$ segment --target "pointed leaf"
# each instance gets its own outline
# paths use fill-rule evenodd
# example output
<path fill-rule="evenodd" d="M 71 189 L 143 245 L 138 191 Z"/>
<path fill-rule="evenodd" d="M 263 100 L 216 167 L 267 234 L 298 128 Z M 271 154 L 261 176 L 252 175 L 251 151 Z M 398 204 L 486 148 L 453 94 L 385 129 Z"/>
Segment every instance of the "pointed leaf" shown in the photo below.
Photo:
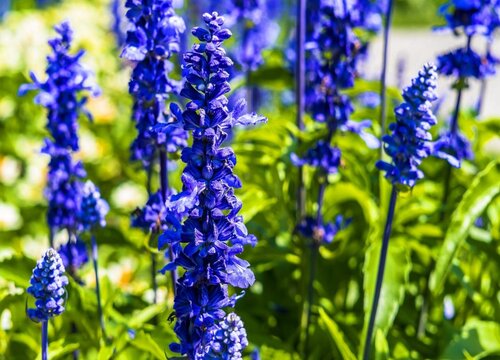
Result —
<path fill-rule="evenodd" d="M 348 360 L 356 360 L 356 357 L 345 340 L 344 335 L 334 320 L 330 318 L 323 308 L 319 308 L 320 319 L 321 319 L 342 356 L 343 359 Z"/>
<path fill-rule="evenodd" d="M 433 293 L 437 294 L 441 291 L 454 259 L 460 247 L 464 242 L 475 220 L 483 213 L 486 208 L 500 192 L 500 162 L 496 161 L 489 164 L 485 170 L 478 174 L 471 184 L 452 216 L 450 225 L 446 233 L 443 245 L 440 251 L 435 269 L 430 278 L 430 288 Z"/>

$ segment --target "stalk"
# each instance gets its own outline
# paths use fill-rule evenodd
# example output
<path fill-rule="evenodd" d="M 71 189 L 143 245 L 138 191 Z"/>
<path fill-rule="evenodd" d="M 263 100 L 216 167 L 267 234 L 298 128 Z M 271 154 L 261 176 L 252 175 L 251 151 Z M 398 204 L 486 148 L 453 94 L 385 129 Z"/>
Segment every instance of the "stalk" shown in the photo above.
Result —
<path fill-rule="evenodd" d="M 307 359 L 309 354 L 309 347 L 310 331 L 312 315 L 312 307 L 314 300 L 314 283 L 316 275 L 317 267 L 317 262 L 320 244 L 319 240 L 312 239 L 312 243 L 310 252 L 309 273 L 309 277 L 307 294 L 306 313 L 306 329 L 304 347 L 305 355 L 305 359 Z M 322 223 L 322 208 L 324 199 L 324 195 L 327 183 L 323 181 L 320 186 L 318 194 L 318 206 L 316 222 L 319 227 Z"/>
<path fill-rule="evenodd" d="M 42 340 L 41 344 L 42 348 L 41 347 L 42 353 L 42 360 L 48 360 L 48 320 L 42 322 Z"/>
<path fill-rule="evenodd" d="M 486 91 L 487 84 L 487 80 L 485 76 L 481 81 L 480 90 L 478 101 L 476 105 L 476 116 L 480 116 L 485 95 Z M 487 44 L 487 54 L 491 54 L 490 53 L 492 49 L 492 39 L 488 39 Z"/>
<path fill-rule="evenodd" d="M 378 269 L 374 296 L 371 311 L 370 318 L 365 340 L 364 347 L 363 360 L 368 360 L 371 352 L 371 346 L 377 311 L 383 280 L 389 242 L 397 197 L 397 191 L 395 186 L 393 184 L 391 195 L 388 212 L 383 237 Z"/>
<path fill-rule="evenodd" d="M 100 286 L 98 270 L 98 249 L 96 240 L 94 235 L 92 233 L 91 236 L 92 253 L 94 272 L 95 274 L 96 288 L 95 288 L 97 300 L 98 309 L 98 313 L 100 325 L 104 339 L 107 339 L 103 314 L 101 298 L 100 290 Z"/>
<path fill-rule="evenodd" d="M 387 11 L 385 15 L 383 42 L 383 53 L 382 70 L 380 80 L 381 85 L 380 86 L 380 117 L 381 133 L 381 137 L 385 136 L 386 130 L 386 88 L 387 72 L 388 52 L 389 36 L 392 16 L 393 4 L 393 0 L 389 0 L 387 6 Z M 383 148 L 381 145 L 380 150 L 380 158 L 382 158 L 383 152 Z"/>
<path fill-rule="evenodd" d="M 168 192 L 168 161 L 166 149 L 162 148 L 160 151 L 160 175 L 161 193 L 163 201 L 166 201 Z M 157 296 L 156 269 L 156 263 L 155 254 L 152 254 L 152 271 L 154 271 L 153 279 L 153 283 L 154 297 L 156 300 Z M 177 272 L 175 269 L 171 271 L 172 286 L 174 294 L 176 294 Z M 173 261 L 174 257 L 173 251 L 170 246 L 169 251 L 170 260 Z"/>
<path fill-rule="evenodd" d="M 306 0 L 298 0 L 297 15 L 297 35 L 296 78 L 296 92 L 297 110 L 296 125 L 299 131 L 304 131 L 305 92 L 305 54 L 306 20 Z M 298 171 L 297 210 L 297 218 L 298 222 L 305 216 L 305 205 L 306 197 L 304 183 L 304 174 L 303 167 L 299 165 Z M 300 145 L 300 139 L 297 139 L 298 144 Z"/>

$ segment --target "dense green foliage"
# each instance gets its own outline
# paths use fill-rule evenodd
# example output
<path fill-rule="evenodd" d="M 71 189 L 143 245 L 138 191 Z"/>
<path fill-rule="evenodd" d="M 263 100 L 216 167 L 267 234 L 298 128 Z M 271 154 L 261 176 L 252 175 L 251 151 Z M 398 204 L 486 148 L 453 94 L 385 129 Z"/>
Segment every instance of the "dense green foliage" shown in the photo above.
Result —
<path fill-rule="evenodd" d="M 161 302 L 153 306 L 149 264 L 151 248 L 147 235 L 130 228 L 129 214 L 146 199 L 145 174 L 129 162 L 129 145 L 136 134 L 130 116 L 131 101 L 126 90 L 130 71 L 122 62 L 110 27 L 111 19 L 105 2 L 77 0 L 43 10 L 25 9 L 13 12 L 0 27 L 0 359 L 35 359 L 39 351 L 40 327 L 25 316 L 26 292 L 32 268 L 49 241 L 45 220 L 46 204 L 43 195 L 48 158 L 38 152 L 45 134 L 45 112 L 28 98 L 18 99 L 17 87 L 28 80 L 28 70 L 42 74 L 54 23 L 69 18 L 74 26 L 77 46 L 87 50 L 85 61 L 95 72 L 104 94 L 88 103 L 95 122 L 81 121 L 81 157 L 88 172 L 112 207 L 106 228 L 96 232 L 100 246 L 101 286 L 109 341 L 100 340 L 92 265 L 88 264 L 80 273 L 85 286 L 70 279 L 66 313 L 50 322 L 50 359 L 67 359 L 78 349 L 82 359 L 162 359 L 172 355 L 167 345 L 176 339 L 169 319 L 173 301 L 168 277 L 159 275 Z M 441 203 L 445 162 L 433 159 L 424 162 L 425 179 L 398 201 L 377 323 L 376 344 L 377 359 L 487 359 L 500 357 L 500 195 L 500 118 L 475 121 L 472 113 L 463 112 L 460 126 L 473 142 L 476 159 L 453 171 L 451 200 L 446 204 Z M 238 305 L 238 312 L 246 324 L 251 349 L 259 347 L 262 359 L 299 359 L 302 319 L 309 268 L 309 251 L 304 240 L 294 234 L 297 169 L 290 163 L 290 153 L 298 150 L 292 137 L 300 137 L 304 148 L 317 138 L 318 127 L 307 118 L 308 134 L 300 134 L 295 127 L 295 109 L 281 100 L 293 86 L 293 79 L 280 48 L 265 52 L 265 66 L 251 77 L 251 82 L 269 91 L 271 101 L 260 110 L 269 118 L 269 124 L 236 134 L 232 143 L 239 160 L 235 170 L 245 186 L 238 194 L 244 204 L 242 212 L 250 231 L 260 240 L 256 247 L 245 252 L 258 280 Z M 352 219 L 352 223 L 332 244 L 321 248 L 316 280 L 311 359 L 356 359 L 360 350 L 373 291 L 390 186 L 374 167 L 379 151 L 369 149 L 356 135 L 346 134 L 336 138 L 345 158 L 340 174 L 333 177 L 325 197 L 325 220 L 331 220 L 339 212 Z M 306 171 L 307 211 L 314 211 L 315 186 L 313 173 Z M 359 80 L 349 94 L 354 98 L 367 90 L 378 91 L 378 83 Z M 358 106 L 353 118 L 377 120 L 378 110 Z M 422 304 L 429 308 L 425 331 L 417 334 Z M 453 302 L 455 313 L 451 319 L 444 319 L 444 300 Z M 398 89 L 389 89 L 389 109 L 400 101 Z M 173 185 L 180 188 L 179 171 L 171 174 Z M 234 87 L 245 85 L 241 80 Z"/>

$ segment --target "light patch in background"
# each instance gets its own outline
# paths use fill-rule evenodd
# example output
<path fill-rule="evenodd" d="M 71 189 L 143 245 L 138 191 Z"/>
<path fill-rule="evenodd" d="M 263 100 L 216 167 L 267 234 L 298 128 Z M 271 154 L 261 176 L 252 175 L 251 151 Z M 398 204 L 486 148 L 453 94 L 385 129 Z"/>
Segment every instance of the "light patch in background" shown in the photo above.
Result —
<path fill-rule="evenodd" d="M 17 230 L 17 229 L 21 228 L 23 222 L 18 208 L 10 204 L 6 203 L 0 202 L 0 230 L 7 231 Z"/>
<path fill-rule="evenodd" d="M 146 190 L 142 187 L 132 182 L 126 182 L 118 187 L 112 192 L 111 197 L 111 202 L 114 208 L 126 211 L 131 211 L 135 209 L 139 204 L 145 204 L 147 199 L 147 194 Z"/>

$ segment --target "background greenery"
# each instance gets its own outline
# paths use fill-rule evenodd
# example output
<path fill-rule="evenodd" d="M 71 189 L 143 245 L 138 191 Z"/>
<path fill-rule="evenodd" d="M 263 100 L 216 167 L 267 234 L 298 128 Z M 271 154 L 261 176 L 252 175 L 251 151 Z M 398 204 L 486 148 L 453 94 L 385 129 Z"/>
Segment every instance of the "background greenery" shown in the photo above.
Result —
<path fill-rule="evenodd" d="M 69 18 L 75 30 L 76 48 L 86 48 L 85 63 L 94 70 L 104 93 L 88 103 L 95 122 L 80 119 L 81 150 L 78 156 L 83 160 L 89 176 L 99 187 L 112 208 L 106 228 L 98 232 L 104 311 L 111 342 L 100 341 L 92 268 L 89 263 L 80 273 L 84 286 L 71 281 L 66 313 L 50 323 L 51 359 L 67 359 L 77 349 L 83 359 L 164 359 L 170 342 L 174 341 L 173 326 L 167 319 L 172 310 L 172 296 L 168 289 L 168 277 L 159 276 L 161 304 L 153 305 L 146 235 L 130 228 L 129 213 L 146 201 L 145 174 L 129 161 L 129 145 L 136 133 L 130 118 L 131 101 L 126 90 L 130 70 L 119 58 L 119 51 L 112 32 L 109 5 L 105 0 L 71 0 L 42 10 L 34 8 L 34 1 L 13 1 L 14 10 L 0 25 L 0 359 L 35 359 L 39 352 L 40 327 L 25 317 L 26 289 L 34 263 L 48 243 L 43 192 L 48 158 L 38 153 L 45 133 L 45 111 L 32 103 L 32 96 L 20 99 L 16 95 L 19 85 L 28 81 L 29 70 L 42 75 L 48 50 L 47 39 L 53 37 L 52 25 Z M 500 210 L 499 117 L 475 122 L 472 112 L 463 112 L 460 125 L 473 142 L 476 158 L 453 173 L 451 201 L 445 205 L 446 219 L 440 222 L 444 162 L 432 159 L 424 162 L 425 180 L 399 199 L 377 323 L 376 359 L 500 359 L 500 246 Z M 258 280 L 238 304 L 238 312 L 245 322 L 251 344 L 250 349 L 259 348 L 263 359 L 299 359 L 300 326 L 309 267 L 309 252 L 304 240 L 294 234 L 296 170 L 290 163 L 290 153 L 297 150 L 291 136 L 301 137 L 305 149 L 322 131 L 307 118 L 308 132 L 300 135 L 294 126 L 295 108 L 289 101 L 293 84 L 283 53 L 289 21 L 282 20 L 282 43 L 265 53 L 266 65 L 252 77 L 252 83 L 266 89 L 269 100 L 260 111 L 270 119 L 268 125 L 236 133 L 233 145 L 238 156 L 236 171 L 245 185 L 238 194 L 244 203 L 243 214 L 249 228 L 260 240 L 256 248 L 245 251 Z M 374 168 L 379 152 L 368 149 L 358 137 L 347 133 L 334 139 L 343 152 L 344 163 L 340 175 L 333 177 L 326 194 L 325 220 L 333 219 L 338 212 L 352 218 L 352 225 L 340 234 L 333 244 L 321 248 L 317 277 L 310 359 L 356 359 L 372 297 L 389 185 Z M 437 5 L 434 1 L 409 0 L 396 2 L 395 24 L 417 24 L 438 23 L 435 16 Z M 350 94 L 354 98 L 367 91 L 378 91 L 378 83 L 359 80 Z M 314 173 L 306 172 L 309 214 L 315 210 Z M 425 299 L 430 311 L 425 333 L 417 335 L 420 309 Z M 366 108 L 357 102 L 356 119 L 378 119 L 378 110 Z M 389 89 L 390 108 L 401 100 L 397 89 Z M 454 315 L 445 319 L 444 303 L 453 304 Z M 179 169 L 170 175 L 174 186 L 179 187 Z M 244 85 L 237 79 L 234 88 Z"/>

